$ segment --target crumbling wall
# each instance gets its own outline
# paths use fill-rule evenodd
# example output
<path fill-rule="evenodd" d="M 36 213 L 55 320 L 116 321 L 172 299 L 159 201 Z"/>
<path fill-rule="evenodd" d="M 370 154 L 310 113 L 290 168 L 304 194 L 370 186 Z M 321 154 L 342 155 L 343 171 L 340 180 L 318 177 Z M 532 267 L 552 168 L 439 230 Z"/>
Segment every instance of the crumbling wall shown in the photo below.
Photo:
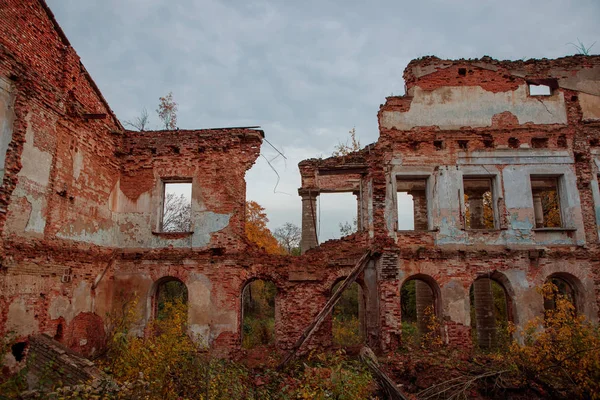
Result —
<path fill-rule="evenodd" d="M 223 356 L 241 350 L 243 288 L 254 279 L 271 280 L 278 289 L 275 315 L 276 347 L 288 351 L 330 297 L 333 286 L 347 275 L 367 249 L 379 250 L 358 278 L 363 294 L 366 344 L 383 351 L 393 350 L 401 341 L 401 286 L 413 278 L 430 288 L 429 300 L 441 323 L 440 333 L 446 342 L 467 347 L 471 345 L 470 287 L 479 278 L 497 281 L 506 290 L 510 319 L 519 326 L 543 310 L 543 300 L 536 289 L 551 277 L 565 279 L 576 291 L 578 312 L 597 322 L 600 296 L 600 272 L 597 265 L 600 227 L 600 112 L 599 105 L 600 57 L 579 57 L 521 62 L 502 62 L 490 59 L 453 61 L 428 58 L 412 61 L 405 72 L 407 95 L 389 98 L 379 111 L 380 135 L 378 142 L 348 156 L 301 161 L 303 220 L 302 257 L 270 256 L 246 241 L 244 232 L 245 174 L 258 157 L 263 131 L 243 128 L 141 132 L 124 131 L 42 0 L 8 1 L 0 10 L 0 67 L 0 161 L 4 155 L 0 196 L 0 237 L 2 241 L 0 288 L 0 333 L 14 332 L 19 339 L 42 332 L 89 356 L 104 346 L 107 314 L 135 296 L 138 300 L 138 334 L 143 334 L 154 315 L 156 286 L 171 277 L 184 283 L 188 290 L 190 333 Z M 320 193 L 351 192 L 357 196 L 358 232 L 340 240 L 318 243 L 315 201 Z M 192 226 L 189 232 L 160 232 L 160 217 L 165 181 L 184 179 L 192 182 Z M 473 230 L 466 224 L 467 210 L 481 210 L 481 196 L 465 200 L 464 178 L 484 177 L 490 181 L 493 227 Z M 560 226 L 542 226 L 531 177 L 555 181 L 560 207 Z M 419 192 L 416 231 L 398 231 L 397 194 L 399 187 Z M 329 319 L 310 340 L 304 349 L 331 345 L 331 323 Z M 530 84 L 545 84 L 552 90 L 548 96 L 535 97 L 530 94 Z"/>
<path fill-rule="evenodd" d="M 389 97 L 379 110 L 380 139 L 363 154 L 367 172 L 362 179 L 371 206 L 366 209 L 372 224 L 371 244 L 386 243 L 387 248 L 377 266 L 377 279 L 379 283 L 380 345 L 383 350 L 394 348 L 400 339 L 401 314 L 400 287 L 410 279 L 422 279 L 432 287 L 436 303 L 436 313 L 442 322 L 442 337 L 449 343 L 471 346 L 469 288 L 479 277 L 489 277 L 502 285 L 510 304 L 510 318 L 518 327 L 543 311 L 543 299 L 536 289 L 553 276 L 562 276 L 579 292 L 578 311 L 593 321 L 598 321 L 599 271 L 593 260 L 598 249 L 599 196 L 597 149 L 599 128 L 596 115 L 600 69 L 600 58 L 575 56 L 557 60 L 532 60 L 525 62 L 504 62 L 491 59 L 451 61 L 430 57 L 412 61 L 405 71 L 406 96 Z M 301 162 L 302 185 L 300 194 L 345 188 L 347 183 L 343 176 L 321 176 L 322 172 L 344 167 L 351 156 Z M 463 183 L 466 178 L 479 178 L 490 181 L 493 228 L 470 229 L 467 223 L 468 206 Z M 419 230 L 398 231 L 397 191 L 412 180 L 422 180 L 427 203 L 414 213 Z M 541 227 L 531 177 L 556 182 L 560 212 L 560 227 Z M 530 91 L 531 84 L 549 86 L 548 96 L 534 96 Z"/>
<path fill-rule="evenodd" d="M 118 154 L 122 164 L 122 173 L 111 194 L 110 203 L 118 229 L 114 232 L 118 247 L 159 248 L 168 246 L 201 248 L 209 246 L 227 248 L 230 252 L 241 248 L 240 239 L 244 237 L 245 205 L 245 173 L 258 157 L 263 131 L 250 129 L 223 129 L 219 130 L 185 131 L 126 132 Z M 178 235 L 160 232 L 160 215 L 165 181 L 188 179 L 192 184 L 192 225 L 190 235 Z"/>

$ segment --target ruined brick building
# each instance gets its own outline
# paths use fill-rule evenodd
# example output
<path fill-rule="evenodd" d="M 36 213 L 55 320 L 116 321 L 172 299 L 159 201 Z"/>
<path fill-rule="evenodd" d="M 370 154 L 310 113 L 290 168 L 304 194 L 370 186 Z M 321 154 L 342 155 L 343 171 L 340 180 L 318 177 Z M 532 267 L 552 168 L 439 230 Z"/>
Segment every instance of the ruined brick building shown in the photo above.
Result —
<path fill-rule="evenodd" d="M 597 322 L 600 302 L 600 193 L 598 183 L 600 160 L 600 56 L 574 56 L 555 60 L 497 61 L 490 58 L 452 61 L 429 57 L 410 62 L 405 72 L 406 96 L 389 97 L 379 111 L 379 141 L 345 157 L 301 161 L 303 234 L 301 257 L 271 256 L 249 243 L 244 235 L 245 174 L 259 155 L 264 132 L 249 128 L 136 132 L 123 129 L 43 0 L 7 0 L 0 8 L 0 160 L 3 169 L 0 193 L 0 333 L 14 332 L 22 341 L 34 333 L 45 333 L 87 356 L 102 348 L 107 314 L 120 305 L 124 295 L 135 293 L 139 297 L 137 333 L 141 334 L 154 315 L 157 289 L 170 280 L 182 281 L 188 289 L 189 331 L 223 356 L 241 349 L 242 289 L 253 279 L 271 280 L 277 287 L 275 314 L 276 346 L 288 350 L 327 301 L 335 283 L 346 277 L 367 249 L 378 249 L 357 280 L 362 290 L 362 324 L 367 344 L 381 352 L 392 350 L 399 343 L 401 330 L 401 286 L 416 280 L 418 314 L 430 305 L 441 321 L 441 336 L 447 343 L 470 346 L 472 317 L 482 345 L 494 340 L 491 282 L 500 286 L 505 296 L 508 318 L 518 326 L 542 312 L 546 304 L 536 288 L 552 278 L 573 298 L 578 312 Z M 357 195 L 358 233 L 319 245 L 316 236 L 316 199 L 321 193 L 350 192 Z M 189 182 L 192 186 L 192 225 L 187 232 L 164 232 L 161 226 L 165 184 L 169 182 Z M 411 230 L 399 230 L 396 205 L 399 193 L 412 195 L 415 222 Z M 331 344 L 331 324 L 326 322 L 309 341 L 310 346 Z M 470 314 L 472 298 L 476 305 L 474 317 Z M 548 92 L 535 95 L 539 84 Z"/>

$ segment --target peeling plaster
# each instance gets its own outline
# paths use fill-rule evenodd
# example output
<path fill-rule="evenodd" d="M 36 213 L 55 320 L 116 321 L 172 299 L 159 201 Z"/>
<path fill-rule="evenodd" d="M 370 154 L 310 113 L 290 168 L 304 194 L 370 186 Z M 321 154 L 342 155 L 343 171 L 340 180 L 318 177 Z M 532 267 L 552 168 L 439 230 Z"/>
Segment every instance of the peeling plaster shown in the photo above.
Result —
<path fill-rule="evenodd" d="M 564 96 L 560 92 L 541 100 L 534 97 L 528 97 L 527 85 L 522 85 L 515 91 L 493 93 L 478 86 L 447 86 L 438 88 L 432 91 L 423 90 L 419 86 L 414 87 L 414 96 L 411 102 L 409 110 L 405 112 L 389 111 L 383 111 L 382 128 L 395 128 L 399 130 L 408 130 L 420 126 L 437 126 L 443 130 L 460 129 L 464 127 L 487 127 L 492 126 L 492 119 L 494 115 L 508 111 L 517 117 L 520 124 L 530 123 L 539 124 L 566 124 L 567 120 Z"/>

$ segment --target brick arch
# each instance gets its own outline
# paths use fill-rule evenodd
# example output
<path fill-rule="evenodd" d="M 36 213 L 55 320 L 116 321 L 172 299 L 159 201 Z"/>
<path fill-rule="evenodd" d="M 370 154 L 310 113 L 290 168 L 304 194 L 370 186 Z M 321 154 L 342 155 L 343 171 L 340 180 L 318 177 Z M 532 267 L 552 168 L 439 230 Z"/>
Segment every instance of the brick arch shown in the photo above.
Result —
<path fill-rule="evenodd" d="M 411 275 L 402 281 L 399 287 L 399 291 L 407 283 L 412 280 L 419 280 L 425 282 L 433 292 L 434 314 L 439 318 L 442 314 L 442 301 L 441 290 L 439 285 L 436 280 L 432 276 L 421 273 Z"/>
<path fill-rule="evenodd" d="M 481 278 L 488 278 L 492 280 L 501 286 L 504 291 L 505 296 L 506 300 L 507 312 L 507 317 L 508 321 L 517 324 L 519 321 L 517 309 L 516 298 L 514 290 L 512 284 L 506 275 L 499 271 L 495 270 L 488 273 L 476 275 L 469 287 L 470 288 L 474 281 Z"/>
<path fill-rule="evenodd" d="M 367 287 L 364 281 L 361 277 L 357 277 L 352 284 L 357 284 L 359 288 L 359 296 L 358 313 L 360 334 L 362 335 L 362 343 L 368 343 L 367 326 L 367 318 L 366 314 L 368 298 L 368 292 Z M 338 275 L 332 280 L 334 281 L 329 280 L 330 284 L 327 288 L 326 295 L 328 300 L 334 293 L 335 286 L 343 282 L 348 277 L 345 275 Z M 332 325 L 333 321 L 333 308 L 325 323 L 326 329 L 329 333 L 330 338 L 333 339 Z"/>
<path fill-rule="evenodd" d="M 157 307 L 158 305 L 156 300 L 159 293 L 160 286 L 168 282 L 175 281 L 181 283 L 185 289 L 185 300 L 187 304 L 189 298 L 189 294 L 188 289 L 186 284 L 183 280 L 178 277 L 167 275 L 168 276 L 163 276 L 155 280 L 151 286 L 149 291 L 147 300 L 148 304 L 147 311 L 147 321 L 150 321 L 156 317 Z"/>
<path fill-rule="evenodd" d="M 550 274 L 545 278 L 544 283 L 546 283 L 552 279 L 557 279 L 561 280 L 567 284 L 571 290 L 573 295 L 573 304 L 577 313 L 581 313 L 583 311 L 583 307 L 585 303 L 585 289 L 579 278 L 567 272 L 555 272 Z"/>
<path fill-rule="evenodd" d="M 281 319 L 279 316 L 279 309 L 281 300 L 280 298 L 282 291 L 276 280 L 271 276 L 267 274 L 256 274 L 242 281 L 239 291 L 239 312 L 238 335 L 240 347 L 243 343 L 244 333 L 244 293 L 251 283 L 258 281 L 268 282 L 272 283 L 276 290 L 274 301 L 274 344 L 277 344 L 278 340 L 278 329 L 281 324 Z"/>

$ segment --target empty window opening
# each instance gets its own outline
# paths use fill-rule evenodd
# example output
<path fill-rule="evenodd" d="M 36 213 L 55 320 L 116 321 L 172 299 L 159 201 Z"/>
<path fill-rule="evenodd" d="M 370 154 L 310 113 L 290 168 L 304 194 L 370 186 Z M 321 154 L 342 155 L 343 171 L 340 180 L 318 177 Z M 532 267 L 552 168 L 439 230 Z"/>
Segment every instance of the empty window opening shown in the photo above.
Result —
<path fill-rule="evenodd" d="M 483 142 L 484 148 L 494 148 L 494 140 L 492 139 L 483 139 Z"/>
<path fill-rule="evenodd" d="M 191 232 L 191 206 L 192 182 L 164 182 L 164 189 L 162 227 L 162 232 Z"/>
<path fill-rule="evenodd" d="M 273 344 L 275 341 L 275 303 L 277 292 L 277 288 L 273 282 L 264 280 L 253 280 L 245 286 L 242 292 L 242 346 L 247 349 Z"/>
<path fill-rule="evenodd" d="M 23 360 L 25 356 L 25 350 L 27 346 L 27 342 L 16 342 L 18 343 L 14 343 L 11 347 L 11 352 L 16 361 L 19 362 Z"/>
<path fill-rule="evenodd" d="M 154 318 L 160 321 L 173 318 L 182 313 L 187 315 L 188 290 L 185 284 L 177 278 L 167 277 L 160 280 L 157 284 L 154 299 Z"/>
<path fill-rule="evenodd" d="M 552 94 L 552 90 L 549 86 L 545 85 L 541 85 L 529 84 L 529 95 L 532 96 L 549 96 Z"/>
<path fill-rule="evenodd" d="M 457 142 L 460 149 L 464 150 L 468 150 L 468 140 L 458 140 Z"/>
<path fill-rule="evenodd" d="M 459 68 L 458 70 L 458 74 L 461 76 L 466 76 L 467 71 L 466 68 Z"/>
<path fill-rule="evenodd" d="M 512 137 L 510 139 L 509 137 L 508 144 L 509 148 L 513 148 L 514 149 L 519 148 L 520 143 L 519 139 Z"/>
<path fill-rule="evenodd" d="M 422 279 L 415 278 L 407 281 L 402 285 L 400 294 L 401 306 L 402 340 L 408 343 L 412 341 L 416 341 L 424 335 L 429 334 L 435 325 L 436 311 L 435 303 L 436 299 L 435 292 L 429 283 Z"/>
<path fill-rule="evenodd" d="M 511 338 L 508 323 L 511 319 L 509 314 L 509 299 L 505 289 L 499 282 L 489 278 L 479 278 L 471 285 L 470 292 L 470 300 L 471 330 L 473 342 L 482 349 L 490 349 L 505 348 L 510 344 Z"/>
<path fill-rule="evenodd" d="M 345 347 L 358 345 L 364 342 L 365 335 L 364 332 L 364 320 L 365 312 L 363 292 L 361 287 L 358 283 L 354 282 L 343 292 L 339 300 L 334 307 L 332 313 L 332 335 L 334 344 Z M 342 282 L 340 281 L 332 288 L 332 295 Z"/>
<path fill-rule="evenodd" d="M 466 178 L 463 179 L 465 214 L 465 225 L 466 229 L 495 229 L 495 223 L 493 201 L 493 191 L 492 178 Z"/>
<path fill-rule="evenodd" d="M 398 230 L 407 230 L 424 231 L 428 230 L 427 193 L 427 178 L 397 178 L 397 199 L 398 221 Z"/>
<path fill-rule="evenodd" d="M 441 150 L 445 149 L 445 146 L 444 141 L 440 140 L 436 140 L 433 142 L 435 150 Z"/>
<path fill-rule="evenodd" d="M 562 226 L 561 217 L 561 210 L 559 197 L 558 178 L 554 177 L 531 177 L 531 184 L 536 228 L 553 228 Z"/>
<path fill-rule="evenodd" d="M 552 276 L 546 280 L 543 290 L 544 302 L 544 307 L 545 311 L 554 311 L 564 307 L 565 305 L 561 304 L 561 301 L 566 300 L 571 303 L 574 312 L 577 312 L 576 293 L 573 286 L 566 280 L 560 277 Z"/>
<path fill-rule="evenodd" d="M 317 217 L 317 235 L 321 243 L 332 239 L 336 239 L 353 234 L 358 231 L 358 211 L 359 203 L 355 194 L 349 192 L 344 193 L 321 193 L 317 199 L 317 206 L 318 210 Z"/>
<path fill-rule="evenodd" d="M 532 138 L 531 140 L 531 144 L 532 148 L 536 149 L 543 148 L 548 148 L 548 142 L 549 142 L 548 138 Z"/>

